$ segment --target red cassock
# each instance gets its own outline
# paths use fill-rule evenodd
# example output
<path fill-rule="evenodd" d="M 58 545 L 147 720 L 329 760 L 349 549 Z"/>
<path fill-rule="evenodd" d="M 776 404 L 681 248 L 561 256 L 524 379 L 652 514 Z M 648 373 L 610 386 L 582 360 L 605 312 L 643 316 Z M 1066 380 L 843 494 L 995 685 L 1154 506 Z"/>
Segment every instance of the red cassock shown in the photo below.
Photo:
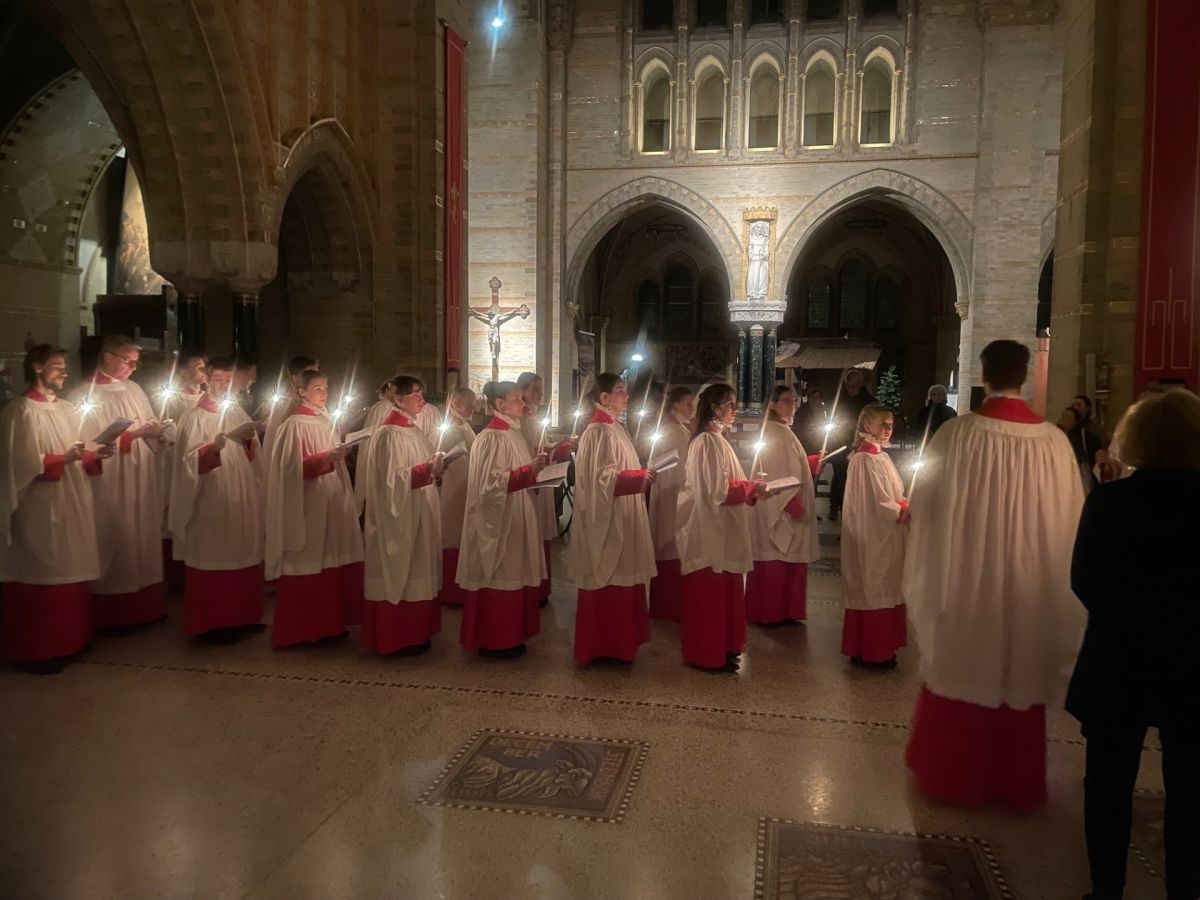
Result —
<path fill-rule="evenodd" d="M 598 407 L 580 438 L 576 460 L 575 498 L 569 561 L 572 577 L 578 587 L 574 656 L 577 663 L 585 664 L 601 657 L 632 661 L 639 647 L 649 640 L 649 620 L 645 589 L 655 572 L 654 548 L 644 494 L 649 486 L 648 471 L 638 467 L 638 455 L 624 428 L 606 411 Z"/>

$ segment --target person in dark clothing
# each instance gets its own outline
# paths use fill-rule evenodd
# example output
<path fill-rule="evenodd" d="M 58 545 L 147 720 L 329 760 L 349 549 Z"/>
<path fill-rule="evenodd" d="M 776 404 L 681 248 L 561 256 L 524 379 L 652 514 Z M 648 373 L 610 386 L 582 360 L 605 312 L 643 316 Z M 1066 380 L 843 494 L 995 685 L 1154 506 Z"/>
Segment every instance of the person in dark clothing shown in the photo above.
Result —
<path fill-rule="evenodd" d="M 1200 399 L 1184 390 L 1141 401 L 1131 408 L 1117 429 L 1123 460 L 1136 469 L 1130 477 L 1099 485 L 1088 497 L 1083 510 L 1072 561 L 1072 588 L 1088 610 L 1088 625 L 1067 698 L 1067 711 L 1080 721 L 1086 742 L 1085 833 L 1095 900 L 1122 898 L 1130 833 L 1132 797 L 1147 729 L 1158 728 L 1166 793 L 1165 836 L 1167 900 L 1196 900 L 1200 893 L 1200 659 L 1195 644 L 1200 628 L 1200 596 L 1195 589 L 1196 509 L 1200 502 Z M 1138 522 L 1155 519 L 1155 529 L 1140 528 Z"/>
<path fill-rule="evenodd" d="M 925 439 L 927 426 L 928 430 L 927 436 L 931 439 L 941 426 L 958 415 L 956 411 L 948 405 L 948 391 L 944 385 L 936 384 L 929 388 L 925 405 L 918 415 L 916 432 L 914 436 L 919 435 L 921 440 Z"/>
<path fill-rule="evenodd" d="M 833 423 L 834 427 L 830 434 L 827 450 L 832 451 L 844 445 L 850 450 L 854 445 L 858 420 L 863 409 L 875 403 L 875 398 L 866 390 L 864 373 L 860 369 L 852 368 L 845 373 L 840 396 L 837 400 Z M 845 492 L 849 457 L 849 453 L 841 453 L 829 462 L 834 470 L 830 488 L 830 520 L 838 520 Z M 811 452 L 820 452 L 819 442 L 816 450 Z"/>
<path fill-rule="evenodd" d="M 804 403 L 795 417 L 792 428 L 793 432 L 801 442 L 807 454 L 819 452 L 823 434 L 822 429 L 826 421 L 827 413 L 822 391 L 816 387 L 807 392 Z"/>

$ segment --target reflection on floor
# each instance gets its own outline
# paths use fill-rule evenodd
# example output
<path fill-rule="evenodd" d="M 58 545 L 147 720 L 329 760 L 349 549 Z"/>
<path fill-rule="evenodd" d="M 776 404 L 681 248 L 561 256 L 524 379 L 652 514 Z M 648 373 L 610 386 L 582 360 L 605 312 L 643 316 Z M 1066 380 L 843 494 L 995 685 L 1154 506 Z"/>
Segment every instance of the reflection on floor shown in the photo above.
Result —
<path fill-rule="evenodd" d="M 842 612 L 838 579 L 814 567 L 806 626 L 751 630 L 741 672 L 714 676 L 681 665 L 676 624 L 658 623 L 635 665 L 577 668 L 570 659 L 575 599 L 559 552 L 553 598 L 526 657 L 510 662 L 465 655 L 456 644 L 460 613 L 448 611 L 431 653 L 419 658 L 377 659 L 354 644 L 272 651 L 263 635 L 234 646 L 202 646 L 180 636 L 177 598 L 169 623 L 127 638 L 100 640 L 84 662 L 51 679 L 0 673 L 5 734 L 0 752 L 0 894 L 21 898 L 178 897 L 321 898 L 648 898 L 845 897 L 1020 897 L 1035 900 L 1077 900 L 1087 888 L 1081 821 L 1082 747 L 1076 726 L 1062 713 L 1050 718 L 1050 803 L 1032 817 L 931 807 L 912 791 L 902 758 L 918 684 L 918 649 L 908 649 L 894 673 L 853 670 L 838 653 Z M 1128 897 L 1161 897 L 1161 755 L 1148 751 L 1141 776 Z M 827 525 L 823 551 L 836 564 L 836 526 Z"/>

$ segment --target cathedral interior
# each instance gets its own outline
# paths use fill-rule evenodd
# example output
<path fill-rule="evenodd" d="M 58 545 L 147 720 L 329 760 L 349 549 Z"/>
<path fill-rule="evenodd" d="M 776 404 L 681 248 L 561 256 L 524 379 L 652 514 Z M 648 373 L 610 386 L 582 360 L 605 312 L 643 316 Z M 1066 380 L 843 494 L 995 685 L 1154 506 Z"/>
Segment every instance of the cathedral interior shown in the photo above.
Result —
<path fill-rule="evenodd" d="M 71 384 L 89 369 L 99 335 L 126 332 L 143 348 L 138 380 L 156 386 L 181 350 L 253 358 L 268 389 L 286 357 L 305 353 L 362 394 L 399 372 L 420 376 L 432 396 L 529 371 L 543 376 L 552 430 L 565 432 L 589 377 L 643 367 L 671 385 L 734 384 L 742 416 L 758 417 L 776 382 L 836 392 L 842 363 L 789 363 L 864 357 L 871 390 L 886 371 L 899 376 L 898 416 L 916 417 L 932 384 L 947 385 L 960 412 L 980 405 L 980 349 L 1004 337 L 1032 350 L 1031 405 L 1050 420 L 1079 393 L 1095 398 L 1097 427 L 1107 434 L 1148 383 L 1199 385 L 1200 67 L 1163 49 L 1200 41 L 1200 21 L 1186 0 L 315 0 L 29 0 L 0 4 L 0 404 L 20 394 L 25 351 L 45 342 L 67 349 Z M 1048 805 L 1030 816 L 931 805 L 911 788 L 902 757 L 920 679 L 920 647 L 910 647 L 892 674 L 848 669 L 836 645 L 841 613 L 837 524 L 823 521 L 803 627 L 752 630 L 741 673 L 721 679 L 680 666 L 673 623 L 659 622 L 635 665 L 576 667 L 569 654 L 576 596 L 557 542 L 554 590 L 536 649 L 512 664 L 468 657 L 449 639 L 418 660 L 379 659 L 353 645 L 274 651 L 266 643 L 198 648 L 167 625 L 96 646 L 83 662 L 53 680 L 0 673 L 4 720 L 0 894 L 17 897 L 1076 898 L 1087 892 L 1081 796 L 1085 747 L 1076 722 L 1057 709 L 1048 716 Z M 1163 787 L 1156 748 L 1148 744 L 1135 798 L 1127 897 L 1162 897 Z M 489 341 L 488 304 L 515 315 Z"/>

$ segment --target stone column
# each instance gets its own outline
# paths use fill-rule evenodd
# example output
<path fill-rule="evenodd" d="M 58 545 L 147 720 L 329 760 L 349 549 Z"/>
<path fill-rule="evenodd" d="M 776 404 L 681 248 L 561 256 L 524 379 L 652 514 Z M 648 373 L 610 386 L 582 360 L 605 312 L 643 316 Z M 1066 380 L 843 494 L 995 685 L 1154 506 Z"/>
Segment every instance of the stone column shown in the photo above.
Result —
<path fill-rule="evenodd" d="M 843 113 L 842 144 L 849 149 L 858 145 L 858 124 L 856 112 L 856 103 L 860 85 L 860 74 L 857 67 L 858 25 L 861 8 L 861 0 L 848 0 L 848 9 L 845 44 L 846 48 L 844 92 L 842 97 Z"/>
<path fill-rule="evenodd" d="M 744 29 L 745 11 L 743 0 L 732 0 L 732 27 L 729 118 L 727 130 L 726 155 L 732 158 L 741 156 L 743 144 L 744 124 L 742 78 L 742 59 L 745 49 Z"/>
<path fill-rule="evenodd" d="M 763 384 L 763 403 L 768 402 L 775 383 L 775 366 L 777 343 L 777 329 L 772 327 L 764 337 L 762 366 Z"/>
<path fill-rule="evenodd" d="M 195 352 L 203 350 L 205 341 L 202 296 L 202 290 L 199 286 L 176 282 L 176 302 L 177 344 L 180 352 Z"/>
<path fill-rule="evenodd" d="M 259 346 L 258 335 L 258 290 L 251 291 L 235 289 L 233 311 L 233 349 L 236 356 L 256 360 Z"/>
<path fill-rule="evenodd" d="M 737 335 L 737 352 L 736 389 L 739 406 L 746 406 L 748 402 L 748 390 L 749 346 L 745 329 L 739 327 Z"/>
<path fill-rule="evenodd" d="M 916 39 L 915 24 L 915 4 L 911 1 L 907 7 L 905 17 L 905 39 L 904 56 L 899 109 L 893 113 L 897 116 L 896 125 L 896 143 L 901 144 L 908 143 L 915 139 L 910 117 L 913 106 L 913 83 L 912 73 L 914 62 L 914 47 Z"/>
<path fill-rule="evenodd" d="M 621 32 L 622 41 L 621 50 L 621 60 L 623 71 L 621 91 L 621 112 L 620 156 L 624 159 L 630 159 L 634 153 L 636 137 L 635 117 L 634 26 L 634 0 L 623 0 Z"/>
<path fill-rule="evenodd" d="M 764 327 L 760 324 L 756 324 L 750 327 L 748 362 L 750 381 L 748 387 L 748 405 L 755 408 L 761 408 L 763 400 Z"/>

